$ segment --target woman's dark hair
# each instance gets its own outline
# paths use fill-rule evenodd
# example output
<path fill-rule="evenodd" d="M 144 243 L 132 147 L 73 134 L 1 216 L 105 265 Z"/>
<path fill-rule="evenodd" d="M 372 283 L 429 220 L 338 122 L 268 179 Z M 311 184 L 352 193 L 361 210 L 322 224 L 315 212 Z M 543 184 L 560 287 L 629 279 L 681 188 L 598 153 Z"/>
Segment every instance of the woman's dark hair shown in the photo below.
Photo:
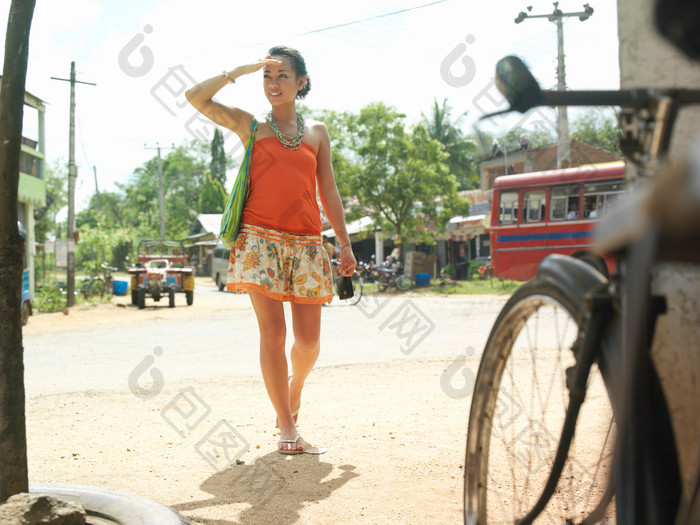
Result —
<path fill-rule="evenodd" d="M 304 76 L 306 80 L 304 87 L 298 91 L 296 98 L 302 99 L 307 95 L 311 88 L 311 84 L 304 59 L 298 50 L 283 46 L 276 46 L 271 48 L 268 52 L 270 56 L 280 56 L 288 58 L 291 62 L 297 77 Z"/>

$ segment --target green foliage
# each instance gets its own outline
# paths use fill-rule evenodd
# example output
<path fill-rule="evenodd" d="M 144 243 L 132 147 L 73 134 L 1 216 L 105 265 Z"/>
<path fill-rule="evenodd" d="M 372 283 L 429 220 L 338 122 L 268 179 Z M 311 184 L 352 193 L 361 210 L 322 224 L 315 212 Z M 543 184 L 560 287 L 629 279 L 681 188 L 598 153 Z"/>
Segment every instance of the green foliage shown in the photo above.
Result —
<path fill-rule="evenodd" d="M 484 295 L 489 294 L 506 295 L 510 295 L 523 284 L 515 281 L 496 279 L 491 279 L 481 280 L 477 279 L 466 281 L 455 281 L 449 284 L 442 284 L 438 283 L 427 288 L 421 288 L 426 293 L 433 293 L 443 295 L 462 295 L 467 294 Z"/>
<path fill-rule="evenodd" d="M 43 216 L 35 223 L 35 234 L 37 242 L 42 243 L 51 237 L 60 237 L 60 225 L 56 223 L 56 216 L 59 211 L 67 205 L 68 191 L 67 193 L 68 171 L 67 164 L 61 160 L 57 160 L 50 164 L 47 164 L 44 173 L 44 179 L 46 183 L 47 199 L 49 194 L 54 201 L 47 207 Z"/>
<path fill-rule="evenodd" d="M 570 133 L 570 137 L 578 140 L 587 144 L 604 150 L 622 157 L 619 141 L 620 135 L 616 116 L 613 110 L 609 109 L 591 109 L 586 111 L 583 115 L 572 122 Z"/>
<path fill-rule="evenodd" d="M 170 152 L 163 162 L 164 196 L 165 196 L 166 238 L 181 238 L 186 236 L 193 221 L 198 213 L 200 191 L 205 180 L 206 162 L 201 157 L 193 155 L 193 149 L 185 145 L 181 145 Z"/>
<path fill-rule="evenodd" d="M 480 277 L 478 271 L 479 267 L 486 263 L 482 260 L 474 259 L 469 262 L 467 274 L 467 279 L 479 279 Z"/>
<path fill-rule="evenodd" d="M 531 142 L 532 149 L 538 148 L 556 143 L 556 137 L 554 133 L 544 129 L 534 130 L 530 130 L 519 127 L 510 129 L 506 134 L 500 136 L 499 141 L 503 149 L 508 151 L 519 150 L 521 147 L 519 141 L 524 134 Z"/>
<path fill-rule="evenodd" d="M 440 272 L 442 278 L 454 278 L 455 274 L 455 268 L 452 262 L 448 262 L 442 269 Z"/>
<path fill-rule="evenodd" d="M 331 140 L 332 165 L 340 195 L 349 200 L 349 196 L 353 196 L 351 183 L 359 167 L 356 156 L 352 150 L 350 142 L 351 138 L 349 128 L 356 117 L 352 113 L 327 110 L 311 112 L 312 117 L 322 121 L 327 127 Z M 360 218 L 361 210 L 355 206 L 346 217 L 347 220 L 354 220 Z"/>
<path fill-rule="evenodd" d="M 205 180 L 202 186 L 199 202 L 199 212 L 209 214 L 223 213 L 227 199 L 227 194 L 223 186 L 219 180 L 213 177 L 213 174 L 207 170 L 204 175 Z"/>
<path fill-rule="evenodd" d="M 347 216 L 349 220 L 368 215 L 382 231 L 395 234 L 402 243 L 414 242 L 434 244 L 436 232 L 443 231 L 450 218 L 459 214 L 468 214 L 468 203 L 457 195 L 458 184 L 447 163 L 448 155 L 440 142 L 432 138 L 427 128 L 421 125 L 406 130 L 405 115 L 381 102 L 364 107 L 359 114 L 326 112 L 321 117 L 331 134 L 334 171 L 341 195 L 345 196 L 352 210 Z"/>
<path fill-rule="evenodd" d="M 422 122 L 428 130 L 431 137 L 443 144 L 448 156 L 446 162 L 450 171 L 458 180 L 459 190 L 476 189 L 480 186 L 479 173 L 479 153 L 478 148 L 474 140 L 464 136 L 462 131 L 457 125 L 460 118 L 467 113 L 462 114 L 454 123 L 450 121 L 451 109 L 445 98 L 440 106 L 435 98 L 432 111 L 428 116 L 422 113 Z"/>
<path fill-rule="evenodd" d="M 37 287 L 33 302 L 33 308 L 42 313 L 46 313 L 60 311 L 65 307 L 66 299 L 61 289 L 57 286 L 43 286 L 41 287 Z"/>
<path fill-rule="evenodd" d="M 79 236 L 79 241 L 76 246 L 76 265 L 89 275 L 97 276 L 102 274 L 101 264 L 105 262 L 110 265 L 122 270 L 126 268 L 130 249 L 134 244 L 132 237 L 133 231 L 126 228 L 104 228 L 99 220 L 94 227 L 87 222 L 78 228 Z"/>
<path fill-rule="evenodd" d="M 224 148 L 224 135 L 218 127 L 215 130 L 213 139 L 211 145 L 211 159 L 209 167 L 211 178 L 218 182 L 223 188 L 226 184 L 226 173 L 229 163 L 229 159 Z"/>

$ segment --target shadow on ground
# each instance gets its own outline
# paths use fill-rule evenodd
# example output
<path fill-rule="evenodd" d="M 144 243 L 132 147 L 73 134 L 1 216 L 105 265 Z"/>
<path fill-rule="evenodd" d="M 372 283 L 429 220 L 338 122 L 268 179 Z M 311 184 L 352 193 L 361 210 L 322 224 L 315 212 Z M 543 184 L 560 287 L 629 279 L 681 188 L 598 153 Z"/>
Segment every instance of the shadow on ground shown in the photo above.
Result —
<path fill-rule="evenodd" d="M 297 522 L 305 503 L 316 502 L 329 497 L 332 492 L 360 474 L 354 473 L 355 465 L 342 465 L 337 468 L 343 472 L 338 477 L 327 479 L 334 469 L 332 464 L 322 461 L 323 456 L 306 454 L 290 456 L 285 456 L 276 452 L 265 455 L 258 457 L 253 464 L 233 465 L 216 473 L 201 484 L 201 490 L 212 495 L 209 499 L 173 505 L 172 508 L 186 515 L 190 519 L 213 525 L 274 524 L 279 525 L 291 525 Z M 199 514 L 197 510 L 220 506 L 230 505 L 246 503 L 251 506 L 232 519 L 220 519 L 220 513 L 214 518 L 206 518 L 206 512 Z"/>

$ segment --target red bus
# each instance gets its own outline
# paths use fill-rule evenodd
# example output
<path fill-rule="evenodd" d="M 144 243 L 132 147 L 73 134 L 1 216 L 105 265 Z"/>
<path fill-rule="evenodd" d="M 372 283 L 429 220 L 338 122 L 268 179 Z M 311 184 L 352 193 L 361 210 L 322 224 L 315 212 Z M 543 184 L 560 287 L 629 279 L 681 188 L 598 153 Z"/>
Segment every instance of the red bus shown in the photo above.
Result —
<path fill-rule="evenodd" d="M 493 185 L 491 226 L 490 230 L 493 276 L 520 281 L 527 281 L 535 276 L 539 262 L 547 255 L 556 253 L 586 258 L 597 265 L 605 265 L 611 273 L 615 263 L 612 257 L 605 258 L 593 252 L 593 232 L 597 221 L 624 193 L 624 162 L 616 162 L 559 170 L 497 177 Z"/>

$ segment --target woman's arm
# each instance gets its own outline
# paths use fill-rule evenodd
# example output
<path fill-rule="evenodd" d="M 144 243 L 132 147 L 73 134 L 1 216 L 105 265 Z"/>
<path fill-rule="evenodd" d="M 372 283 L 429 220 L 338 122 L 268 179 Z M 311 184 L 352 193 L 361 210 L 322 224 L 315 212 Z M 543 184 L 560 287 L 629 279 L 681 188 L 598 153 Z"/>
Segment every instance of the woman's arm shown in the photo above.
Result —
<path fill-rule="evenodd" d="M 352 275 L 357 263 L 355 259 L 346 226 L 342 200 L 339 193 L 332 168 L 331 157 L 330 138 L 326 127 L 321 123 L 313 123 L 313 133 L 319 137 L 319 146 L 317 156 L 317 178 L 322 206 L 340 244 L 340 260 L 339 267 L 341 274 L 348 276 Z"/>
<path fill-rule="evenodd" d="M 186 91 L 185 96 L 192 106 L 215 123 L 233 131 L 243 140 L 247 138 L 252 121 L 253 115 L 239 108 L 227 106 L 218 102 L 213 99 L 214 95 L 230 82 L 222 73 L 198 84 Z M 238 67 L 226 72 L 227 77 L 234 81 L 241 76 L 255 72 L 270 63 L 279 63 L 279 61 L 267 58 L 253 63 Z"/>

